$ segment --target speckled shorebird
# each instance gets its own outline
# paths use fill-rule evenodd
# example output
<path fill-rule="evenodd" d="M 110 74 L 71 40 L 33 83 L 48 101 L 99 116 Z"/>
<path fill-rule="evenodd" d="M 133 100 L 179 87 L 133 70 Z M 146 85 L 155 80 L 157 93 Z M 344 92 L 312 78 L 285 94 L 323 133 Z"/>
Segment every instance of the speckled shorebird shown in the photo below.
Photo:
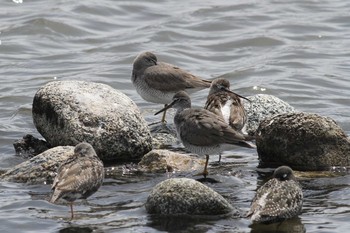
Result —
<path fill-rule="evenodd" d="M 204 80 L 188 72 L 168 63 L 158 62 L 157 58 L 152 52 L 143 52 L 137 56 L 133 63 L 132 82 L 138 93 L 144 100 L 155 103 L 166 104 L 170 103 L 174 94 L 181 90 L 190 93 L 210 87 L 211 81 Z M 161 121 L 164 122 L 166 112 L 165 110 Z"/>
<path fill-rule="evenodd" d="M 178 137 L 182 142 L 186 149 L 193 153 L 206 156 L 206 161 L 203 173 L 204 177 L 208 175 L 207 168 L 210 154 L 220 154 L 223 150 L 230 149 L 234 145 L 245 146 L 243 147 L 254 148 L 248 141 L 254 139 L 251 137 L 243 134 L 233 129 L 220 117 L 205 109 L 197 109 L 191 108 L 191 101 L 189 96 L 185 91 L 180 91 L 174 95 L 172 102 L 160 111 L 155 114 L 157 114 L 171 107 L 176 108 L 177 110 L 174 120 Z"/>
<path fill-rule="evenodd" d="M 244 108 L 242 101 L 241 103 L 241 98 L 245 99 L 249 101 L 250 100 L 242 96 L 235 93 L 230 90 L 230 83 L 227 79 L 221 78 L 217 78 L 212 82 L 206 103 L 204 108 L 223 118 L 227 124 L 228 124 L 235 130 L 243 132 L 241 133 L 246 133 L 245 129 L 245 125 L 247 120 L 247 115 Z M 219 163 L 221 159 L 221 154 L 219 154 Z"/>
<path fill-rule="evenodd" d="M 297 216 L 302 210 L 303 196 L 302 190 L 299 184 L 294 177 L 293 172 L 291 168 L 287 166 L 281 166 L 276 169 L 273 174 L 273 178 L 266 182 L 257 192 L 252 202 L 250 211 L 247 213 L 247 217 L 250 217 L 253 223 L 267 223 L 279 221 Z"/>
<path fill-rule="evenodd" d="M 53 193 L 51 197 L 50 202 L 55 203 L 58 199 L 62 198 L 69 202 L 70 207 L 71 211 L 71 219 L 75 218 L 74 217 L 73 206 L 73 202 L 77 199 L 85 199 L 92 195 L 99 189 L 102 184 L 104 177 L 104 167 L 102 161 L 98 157 L 95 152 L 95 151 L 91 145 L 87 143 L 80 143 L 75 147 L 74 151 L 74 155 L 66 161 L 58 168 L 57 175 L 54 180 L 52 187 Z"/>

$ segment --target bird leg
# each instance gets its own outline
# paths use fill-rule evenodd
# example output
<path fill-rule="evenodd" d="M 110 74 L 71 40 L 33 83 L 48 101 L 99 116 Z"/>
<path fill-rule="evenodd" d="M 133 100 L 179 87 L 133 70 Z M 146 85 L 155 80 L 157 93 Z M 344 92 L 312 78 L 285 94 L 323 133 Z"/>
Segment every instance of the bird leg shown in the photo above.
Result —
<path fill-rule="evenodd" d="M 209 155 L 206 155 L 206 159 L 205 166 L 203 172 L 201 172 L 194 175 L 203 175 L 205 179 L 208 174 L 209 174 L 207 170 L 208 163 L 209 159 Z"/>
<path fill-rule="evenodd" d="M 73 206 L 73 202 L 70 202 L 69 205 L 70 205 L 71 215 L 71 219 L 69 220 L 73 220 L 74 216 Z"/>
<path fill-rule="evenodd" d="M 218 163 L 220 164 L 221 160 L 221 154 L 220 152 L 219 157 Z"/>
<path fill-rule="evenodd" d="M 161 121 L 162 123 L 166 123 L 166 119 L 165 121 L 166 115 L 166 109 L 163 113 L 163 115 Z M 164 107 L 165 108 L 169 105 L 165 104 Z"/>
<path fill-rule="evenodd" d="M 207 178 L 205 177 L 209 174 L 207 170 L 208 163 L 209 159 L 209 155 L 206 155 L 206 161 L 203 173 L 204 178 Z"/>

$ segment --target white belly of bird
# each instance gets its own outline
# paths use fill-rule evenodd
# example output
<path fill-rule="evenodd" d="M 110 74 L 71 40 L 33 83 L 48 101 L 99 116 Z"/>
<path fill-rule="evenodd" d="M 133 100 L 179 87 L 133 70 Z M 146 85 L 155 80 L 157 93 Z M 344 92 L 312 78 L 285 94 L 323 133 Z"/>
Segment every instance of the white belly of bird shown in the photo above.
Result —
<path fill-rule="evenodd" d="M 221 111 L 224 119 L 227 124 L 229 124 L 229 122 L 231 111 L 231 106 L 233 102 L 230 98 L 229 100 L 227 100 L 225 104 L 222 106 Z"/>

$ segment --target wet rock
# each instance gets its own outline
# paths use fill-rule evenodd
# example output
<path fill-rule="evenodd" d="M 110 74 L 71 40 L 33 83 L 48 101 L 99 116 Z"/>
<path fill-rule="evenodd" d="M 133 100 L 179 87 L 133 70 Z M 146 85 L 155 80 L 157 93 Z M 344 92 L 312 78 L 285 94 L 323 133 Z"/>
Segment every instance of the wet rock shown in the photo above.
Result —
<path fill-rule="evenodd" d="M 4 181 L 18 182 L 32 184 L 47 183 L 51 183 L 56 175 L 56 172 L 61 163 L 65 161 L 74 154 L 74 146 L 58 146 L 50 149 L 28 160 L 17 165 L 2 175 L 1 175 L 0 179 Z"/>
<path fill-rule="evenodd" d="M 149 129 L 138 108 L 132 100 L 122 93 L 107 85 L 98 83 L 78 81 L 55 81 L 47 84 L 39 89 L 34 98 L 33 105 L 33 117 L 34 123 L 37 129 L 41 134 L 52 146 L 67 145 L 75 145 L 80 142 L 84 141 L 92 144 L 96 152 L 103 161 L 130 161 L 139 159 L 152 148 L 152 141 Z"/>
<path fill-rule="evenodd" d="M 153 149 L 160 149 L 166 147 L 167 147 L 170 145 L 176 144 L 178 141 L 177 137 L 172 134 L 163 132 L 165 133 L 152 133 L 152 143 Z"/>
<path fill-rule="evenodd" d="M 184 178 L 174 178 L 172 179 L 168 179 L 160 183 L 154 187 L 148 197 L 145 205 L 147 212 L 151 214 L 168 215 L 221 215 L 230 213 L 233 209 L 229 202 L 225 200 L 222 196 L 210 188 L 199 182 L 192 179 Z"/>
<path fill-rule="evenodd" d="M 330 118 L 320 116 L 316 114 L 302 113 L 291 113 L 289 114 L 283 114 L 272 117 L 262 121 L 257 131 L 257 135 L 256 144 L 261 166 L 271 166 L 287 165 L 296 170 L 310 171 L 325 170 L 329 170 L 331 166 L 350 166 L 350 142 L 347 136 L 341 128 L 337 125 L 335 121 Z"/>
<path fill-rule="evenodd" d="M 294 108 L 284 101 L 272 95 L 262 94 L 258 94 L 247 98 L 252 102 L 244 101 L 244 106 L 248 117 L 246 126 L 247 134 L 254 135 L 261 121 L 268 117 L 278 114 L 287 113 L 291 113 L 296 112 Z"/>
<path fill-rule="evenodd" d="M 51 147 L 50 144 L 43 140 L 41 140 L 29 134 L 28 134 L 24 136 L 23 135 L 23 139 L 16 140 L 13 145 L 15 149 L 17 155 L 24 158 L 31 158 L 43 152 Z"/>
<path fill-rule="evenodd" d="M 154 173 L 161 173 L 178 171 L 183 172 L 188 171 L 186 172 L 197 170 L 201 170 L 204 168 L 205 160 L 204 158 L 200 159 L 197 155 L 182 154 L 177 152 L 173 152 L 168 150 L 164 150 L 156 149 L 158 150 L 153 150 L 146 154 L 141 160 L 138 165 L 142 171 Z"/>

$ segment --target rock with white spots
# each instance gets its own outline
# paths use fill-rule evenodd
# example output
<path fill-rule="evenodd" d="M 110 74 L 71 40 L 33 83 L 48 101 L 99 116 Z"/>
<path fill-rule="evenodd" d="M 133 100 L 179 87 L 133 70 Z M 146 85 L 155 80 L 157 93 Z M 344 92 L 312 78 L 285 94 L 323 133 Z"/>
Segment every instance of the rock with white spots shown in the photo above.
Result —
<path fill-rule="evenodd" d="M 291 113 L 295 112 L 295 108 L 290 105 L 284 101 L 272 95 L 262 94 L 258 94 L 253 96 L 249 96 L 248 99 L 252 101 L 250 102 L 244 100 L 244 107 L 246 111 L 248 117 L 246 125 L 246 130 L 250 135 L 254 135 L 261 121 L 268 117 L 278 114 L 287 113 Z"/>
<path fill-rule="evenodd" d="M 335 121 L 328 117 L 323 117 L 316 114 L 306 113 L 298 113 L 280 114 L 262 121 L 257 131 L 256 138 L 256 144 L 261 166 L 272 166 L 287 165 L 296 170 L 312 171 L 323 170 L 328 170 L 333 166 L 345 167 L 350 165 L 350 141 L 345 133 Z"/>
<path fill-rule="evenodd" d="M 162 215 L 222 215 L 232 213 L 233 208 L 229 202 L 225 200 L 222 196 L 210 188 L 195 180 L 186 178 L 171 178 L 173 179 L 168 179 L 156 185 L 152 190 L 147 199 L 145 206 L 148 213 Z"/>
<path fill-rule="evenodd" d="M 39 89 L 35 95 L 32 110 L 34 123 L 37 129 L 51 146 L 68 145 L 74 146 L 79 143 L 84 141 L 90 143 L 94 148 L 99 157 L 104 161 L 125 161 L 139 159 L 152 148 L 152 141 L 150 132 L 147 124 L 141 115 L 139 109 L 132 100 L 122 93 L 105 84 L 80 81 L 55 81 L 47 84 Z"/>
<path fill-rule="evenodd" d="M 146 154 L 141 160 L 138 165 L 141 170 L 147 172 L 163 173 L 166 172 L 186 172 L 197 171 L 195 170 L 201 171 L 205 164 L 205 159 L 198 158 L 198 156 L 194 155 L 184 154 L 167 150 L 157 149 L 158 150 L 153 150 Z"/>

